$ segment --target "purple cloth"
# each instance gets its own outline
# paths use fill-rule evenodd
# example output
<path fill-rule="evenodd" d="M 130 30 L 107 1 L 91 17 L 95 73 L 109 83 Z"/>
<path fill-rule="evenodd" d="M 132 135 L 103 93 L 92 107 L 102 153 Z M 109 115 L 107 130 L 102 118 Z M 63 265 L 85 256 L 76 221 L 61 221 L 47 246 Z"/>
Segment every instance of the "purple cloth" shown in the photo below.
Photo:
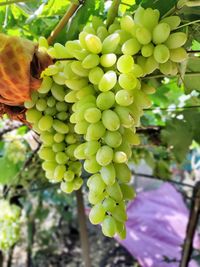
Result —
<path fill-rule="evenodd" d="M 182 198 L 181 194 L 177 192 L 173 186 L 168 183 L 164 183 L 159 189 L 146 192 L 139 193 L 134 201 L 130 203 L 127 210 L 128 214 L 127 229 L 127 238 L 124 240 L 118 240 L 138 261 L 142 267 L 178 267 L 180 263 L 176 262 L 167 263 L 163 260 L 166 257 L 171 260 L 180 260 L 181 256 L 181 246 L 183 245 L 186 231 L 189 214 L 189 212 Z M 200 239 L 196 234 L 193 245 L 196 249 L 200 249 Z M 198 267 L 199 265 L 195 261 L 191 261 L 188 267 Z"/>

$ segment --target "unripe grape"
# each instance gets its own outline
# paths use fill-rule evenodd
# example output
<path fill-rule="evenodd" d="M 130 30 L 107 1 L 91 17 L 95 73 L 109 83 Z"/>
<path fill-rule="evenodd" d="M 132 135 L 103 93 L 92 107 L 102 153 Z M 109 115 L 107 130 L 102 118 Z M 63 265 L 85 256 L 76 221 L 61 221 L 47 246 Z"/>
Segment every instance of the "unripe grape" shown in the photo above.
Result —
<path fill-rule="evenodd" d="M 85 38 L 85 43 L 87 47 L 88 50 L 92 53 L 97 54 L 101 52 L 102 48 L 102 44 L 100 38 L 97 36 L 92 34 L 88 34 Z"/>
<path fill-rule="evenodd" d="M 118 105 L 119 104 L 121 106 L 130 106 L 128 105 L 132 104 L 133 100 L 133 96 L 131 95 L 129 91 L 125 90 L 119 90 L 116 94 L 115 99 Z"/>
<path fill-rule="evenodd" d="M 106 129 L 110 130 L 111 131 L 115 131 L 119 129 L 120 125 L 120 121 L 118 116 L 114 111 L 110 110 L 105 110 L 104 112 L 103 110 L 102 117 L 102 122 Z"/>
<path fill-rule="evenodd" d="M 187 37 L 185 33 L 181 32 L 175 32 L 177 33 L 172 33 L 168 38 L 165 43 L 166 46 L 170 49 L 175 49 L 180 47 L 184 45 L 187 39 Z"/>
<path fill-rule="evenodd" d="M 114 33 L 112 34 L 107 36 L 104 40 L 102 46 L 102 53 L 105 54 L 110 53 L 114 53 L 120 41 L 120 37 L 118 33 Z"/>
<path fill-rule="evenodd" d="M 178 16 L 168 16 L 170 17 L 166 17 L 161 20 L 160 23 L 167 23 L 170 27 L 170 29 L 171 31 L 177 28 L 179 25 L 181 21 L 180 17 Z"/>
<path fill-rule="evenodd" d="M 94 54 L 90 54 L 86 56 L 82 62 L 82 67 L 86 69 L 91 69 L 95 67 L 99 64 L 100 60 L 98 55 Z"/>
<path fill-rule="evenodd" d="M 112 162 L 113 156 L 113 151 L 111 147 L 103 145 L 105 146 L 100 147 L 98 151 L 97 150 L 96 159 L 97 161 L 101 166 L 105 166 Z"/>
<path fill-rule="evenodd" d="M 133 68 L 134 64 L 134 60 L 132 56 L 128 55 L 123 55 L 120 57 L 119 58 L 117 62 L 117 69 L 122 73 L 126 73 L 130 72 Z"/>
<path fill-rule="evenodd" d="M 151 37 L 152 39 L 150 31 L 144 27 L 138 27 L 136 30 L 136 37 L 140 44 L 145 45 L 151 42 Z"/>
<path fill-rule="evenodd" d="M 100 64 L 104 67 L 112 67 L 115 63 L 117 59 L 116 55 L 113 53 L 108 53 L 110 54 L 105 54 L 101 56 L 100 60 Z"/>
<path fill-rule="evenodd" d="M 104 166 L 100 169 L 100 173 L 103 180 L 106 185 L 113 185 L 115 183 L 116 177 L 116 172 L 113 164 L 112 163 L 108 164 L 110 165 Z"/>
<path fill-rule="evenodd" d="M 98 86 L 99 90 L 103 92 L 111 90 L 115 85 L 117 81 L 117 77 L 115 72 L 113 71 L 109 71 L 105 73 L 102 77 L 100 81 Z"/>
<path fill-rule="evenodd" d="M 96 100 L 96 104 L 99 109 L 104 110 L 111 108 L 113 106 L 115 102 L 115 97 L 113 92 L 109 91 L 108 92 L 104 92 L 99 94 Z"/>
<path fill-rule="evenodd" d="M 89 77 L 88 75 L 89 80 L 91 83 L 96 85 L 99 84 L 99 83 L 102 78 L 104 74 L 103 70 L 101 69 L 103 68 L 98 67 L 94 67 L 96 68 L 91 69 L 89 73 Z"/>
<path fill-rule="evenodd" d="M 91 209 L 89 214 L 89 218 L 92 224 L 98 224 L 102 222 L 104 220 L 105 216 L 105 211 L 102 205 L 102 204 L 99 203 L 92 207 L 92 209 Z"/>
<path fill-rule="evenodd" d="M 116 231 L 116 225 L 115 221 L 113 217 L 107 215 L 106 217 L 105 215 L 105 217 L 102 224 L 102 231 L 105 236 L 112 237 L 115 235 Z"/>
<path fill-rule="evenodd" d="M 154 50 L 154 55 L 153 53 L 155 60 L 159 63 L 163 63 L 167 62 L 170 56 L 170 52 L 166 45 L 160 44 L 162 45 L 157 45 Z"/>
<path fill-rule="evenodd" d="M 106 132 L 104 136 L 104 140 L 107 145 L 111 147 L 115 148 L 121 145 L 122 141 L 122 137 L 120 133 L 117 131 L 106 131 Z"/>
<path fill-rule="evenodd" d="M 47 106 L 50 107 L 54 107 L 56 103 L 56 99 L 52 96 L 51 96 L 47 98 Z"/>
<path fill-rule="evenodd" d="M 133 55 L 137 54 L 140 50 L 141 49 L 141 45 L 135 37 L 132 37 L 132 38 L 128 40 L 122 45 L 122 49 L 121 49 L 123 53 L 123 54 L 128 55 Z"/>
<path fill-rule="evenodd" d="M 38 126 L 41 131 L 46 131 L 50 129 L 52 127 L 53 123 L 53 118 L 51 116 L 47 115 L 46 115 L 42 117 L 41 118 L 38 123 Z"/>
<path fill-rule="evenodd" d="M 99 140 L 105 133 L 105 128 L 103 124 L 101 123 L 103 122 L 96 122 L 98 123 L 91 124 L 88 126 L 86 136 L 86 140 L 88 141 Z"/>
<path fill-rule="evenodd" d="M 63 111 L 67 111 L 68 107 L 67 102 L 66 104 L 63 100 L 63 102 L 58 102 L 56 103 L 56 107 L 57 111 L 62 112 Z"/>
<path fill-rule="evenodd" d="M 170 60 L 177 63 L 180 63 L 187 59 L 187 53 L 184 48 L 180 47 L 179 48 L 173 49 L 170 50 Z"/>
<path fill-rule="evenodd" d="M 160 23 L 154 28 L 153 33 L 153 38 L 152 38 L 154 43 L 156 44 L 160 44 L 165 42 L 169 36 L 170 34 L 170 26 L 166 23 Z"/>
<path fill-rule="evenodd" d="M 154 49 L 154 45 L 151 43 L 144 45 L 141 50 L 141 52 L 142 56 L 146 57 L 150 57 L 153 53 Z"/>

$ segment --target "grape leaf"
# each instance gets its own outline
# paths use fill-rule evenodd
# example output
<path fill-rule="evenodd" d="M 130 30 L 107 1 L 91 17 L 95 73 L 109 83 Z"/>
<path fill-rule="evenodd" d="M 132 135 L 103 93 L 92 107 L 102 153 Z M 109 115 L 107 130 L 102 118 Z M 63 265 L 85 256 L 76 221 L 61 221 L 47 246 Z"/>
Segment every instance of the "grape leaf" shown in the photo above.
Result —
<path fill-rule="evenodd" d="M 193 58 L 189 58 L 187 65 L 187 70 L 186 68 L 187 75 L 184 76 L 184 85 L 186 93 L 190 93 L 193 89 L 194 90 L 200 91 L 199 82 L 200 78 L 199 80 L 200 74 L 199 76 L 200 70 L 200 58 L 198 57 L 191 57 Z M 191 75 L 189 74 L 190 72 L 191 74 Z"/>
<path fill-rule="evenodd" d="M 15 183 L 15 179 L 14 181 L 16 175 L 19 171 L 21 164 L 15 164 L 9 160 L 5 157 L 1 157 L 3 158 L 0 158 L 0 169 L 4 171 L 1 171 L 0 174 L 0 184 L 4 184 L 2 185 L 8 184 L 6 185 Z"/>
<path fill-rule="evenodd" d="M 160 0 L 136 0 L 136 4 L 139 5 L 139 3 L 142 7 L 146 8 L 151 7 L 153 9 L 158 9 L 160 12 L 161 16 L 162 16 L 175 6 L 177 4 L 178 0 L 170 0 L 166 1 Z"/>

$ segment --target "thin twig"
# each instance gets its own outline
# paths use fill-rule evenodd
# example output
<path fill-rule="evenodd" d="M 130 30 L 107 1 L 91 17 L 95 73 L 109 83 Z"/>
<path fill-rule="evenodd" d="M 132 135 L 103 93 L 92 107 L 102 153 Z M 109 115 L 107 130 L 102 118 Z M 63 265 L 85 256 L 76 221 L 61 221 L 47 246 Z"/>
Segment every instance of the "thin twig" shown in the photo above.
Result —
<path fill-rule="evenodd" d="M 73 3 L 74 4 L 71 4 L 66 13 L 63 17 L 59 22 L 58 24 L 51 33 L 47 40 L 48 40 L 49 45 L 51 45 L 54 41 L 55 39 L 61 31 L 66 24 L 67 24 L 69 20 L 73 15 L 76 11 L 80 5 L 81 4 L 77 4 Z"/>
<path fill-rule="evenodd" d="M 142 80 L 148 79 L 161 78 L 167 77 L 168 78 L 175 77 L 179 77 L 180 75 L 181 74 L 173 75 L 174 76 L 170 75 L 159 74 L 157 75 L 151 75 L 144 77 L 142 77 Z M 187 72 L 189 73 L 185 73 L 184 76 L 199 76 L 200 74 L 200 72 Z"/>
<path fill-rule="evenodd" d="M 153 110 L 161 111 L 159 110 L 172 111 L 180 111 L 186 109 L 191 109 L 200 108 L 200 105 L 194 105 L 196 106 L 192 106 L 176 107 L 169 107 L 163 108 L 157 107 L 145 109 L 145 110 L 150 111 L 155 111 Z"/>
<path fill-rule="evenodd" d="M 113 0 L 110 8 L 108 12 L 107 17 L 106 25 L 107 27 L 111 25 L 114 21 L 116 17 L 117 15 L 118 17 L 118 12 L 119 6 L 121 2 L 121 0 Z"/>
<path fill-rule="evenodd" d="M 196 21 L 189 22 L 185 24 L 179 26 L 175 29 L 173 30 L 176 30 L 190 25 L 200 22 L 200 20 L 194 20 Z"/>

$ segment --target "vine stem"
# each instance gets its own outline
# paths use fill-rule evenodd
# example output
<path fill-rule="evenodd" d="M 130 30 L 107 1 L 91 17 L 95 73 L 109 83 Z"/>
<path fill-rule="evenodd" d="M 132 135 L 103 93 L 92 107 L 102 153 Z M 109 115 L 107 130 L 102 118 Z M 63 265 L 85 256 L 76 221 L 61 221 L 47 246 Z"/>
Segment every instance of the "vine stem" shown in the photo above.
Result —
<path fill-rule="evenodd" d="M 107 17 L 106 25 L 107 27 L 109 26 L 113 23 L 115 18 L 118 14 L 119 4 L 120 6 L 121 0 L 113 0 L 113 1 L 110 8 L 109 9 Z"/>
<path fill-rule="evenodd" d="M 84 261 L 84 265 L 85 267 L 89 267 L 93 266 L 91 264 L 90 253 L 88 235 L 86 223 L 86 218 L 85 214 L 84 201 L 83 196 L 82 189 L 78 189 L 80 190 L 76 191 L 77 206 L 78 216 L 79 225 L 80 235 L 81 244 L 82 252 L 82 256 Z"/>
<path fill-rule="evenodd" d="M 72 3 L 63 17 L 59 22 L 58 24 L 51 33 L 47 40 L 48 40 L 48 44 L 51 45 L 54 41 L 55 39 L 66 24 L 76 11 L 80 5 L 80 4 L 73 3 L 73 5 Z"/>
<path fill-rule="evenodd" d="M 185 24 L 178 26 L 175 30 L 188 26 L 196 23 L 200 22 L 200 18 L 199 20 L 195 20 L 191 22 L 189 22 Z"/>
<path fill-rule="evenodd" d="M 142 78 L 142 80 L 149 79 L 159 78 L 168 77 L 180 77 L 180 75 L 175 75 L 171 76 L 162 74 L 158 74 L 158 75 L 147 76 Z M 197 72 L 193 73 L 185 73 L 184 76 L 194 76 L 192 77 L 199 76 L 200 74 L 200 72 Z"/>
<path fill-rule="evenodd" d="M 24 2 L 29 2 L 32 0 L 9 0 L 11 1 L 2 2 L 1 1 L 0 6 L 3 6 L 17 3 Z"/>

